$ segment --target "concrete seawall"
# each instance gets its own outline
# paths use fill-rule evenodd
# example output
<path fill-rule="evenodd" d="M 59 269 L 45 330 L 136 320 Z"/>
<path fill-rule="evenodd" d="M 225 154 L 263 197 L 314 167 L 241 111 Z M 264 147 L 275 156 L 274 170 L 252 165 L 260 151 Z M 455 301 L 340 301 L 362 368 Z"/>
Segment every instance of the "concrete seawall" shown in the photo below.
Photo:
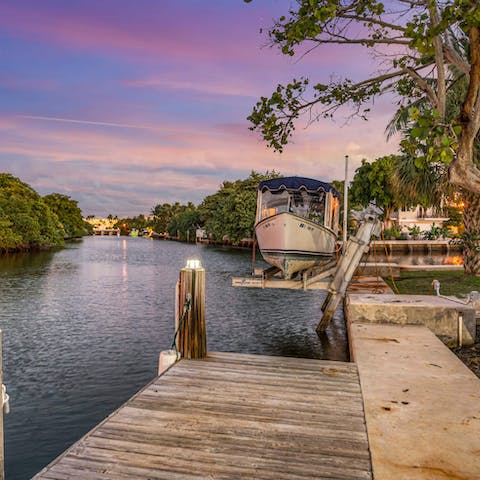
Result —
<path fill-rule="evenodd" d="M 460 302 L 436 296 L 429 295 L 359 294 L 348 294 L 346 301 L 346 313 L 347 321 L 351 323 L 364 323 L 425 325 L 443 341 L 448 346 L 468 345 L 474 343 L 476 332 L 476 313 L 474 307 Z"/>

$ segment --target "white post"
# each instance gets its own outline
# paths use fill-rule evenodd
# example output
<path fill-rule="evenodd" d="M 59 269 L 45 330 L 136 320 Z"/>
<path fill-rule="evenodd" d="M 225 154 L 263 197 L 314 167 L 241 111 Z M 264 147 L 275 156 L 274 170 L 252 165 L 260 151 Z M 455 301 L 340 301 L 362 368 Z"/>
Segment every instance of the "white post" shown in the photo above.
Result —
<path fill-rule="evenodd" d="M 176 350 L 170 349 L 172 350 L 165 350 L 160 352 L 159 361 L 158 371 L 158 375 L 162 375 L 171 365 L 175 364 L 179 357 Z"/>
<path fill-rule="evenodd" d="M 348 215 L 348 159 L 349 159 L 348 155 L 345 155 L 345 167 L 344 190 L 344 194 L 343 217 L 343 232 L 342 253 L 344 254 L 345 252 L 347 240 Z"/>

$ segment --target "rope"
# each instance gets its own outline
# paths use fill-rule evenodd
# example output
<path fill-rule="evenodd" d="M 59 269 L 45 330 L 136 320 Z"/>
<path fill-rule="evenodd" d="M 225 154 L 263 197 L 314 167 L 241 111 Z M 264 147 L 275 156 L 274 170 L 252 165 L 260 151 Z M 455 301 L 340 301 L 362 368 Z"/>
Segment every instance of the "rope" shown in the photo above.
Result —
<path fill-rule="evenodd" d="M 191 301 L 191 294 L 187 293 L 183 309 L 183 312 L 177 328 L 174 335 L 171 347 L 171 349 L 175 349 L 177 357 L 179 352 L 178 351 L 176 343 L 177 337 L 179 332 L 182 327 L 188 312 L 190 311 Z"/>

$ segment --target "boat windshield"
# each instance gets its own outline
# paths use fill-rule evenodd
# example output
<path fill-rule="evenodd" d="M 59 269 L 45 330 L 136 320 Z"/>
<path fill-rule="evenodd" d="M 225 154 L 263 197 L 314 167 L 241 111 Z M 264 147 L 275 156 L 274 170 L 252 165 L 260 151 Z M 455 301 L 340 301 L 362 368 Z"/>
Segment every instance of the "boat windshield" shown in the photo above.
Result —
<path fill-rule="evenodd" d="M 324 225 L 325 203 L 325 192 L 309 192 L 300 190 L 302 191 L 291 192 L 290 212 L 296 215 L 310 220 L 318 224 Z"/>
<path fill-rule="evenodd" d="M 290 195 L 287 190 L 282 189 L 282 190 L 275 191 L 265 190 L 261 195 L 261 219 L 281 213 L 289 211 Z"/>
<path fill-rule="evenodd" d="M 261 194 L 261 207 L 259 220 L 284 212 L 289 212 L 302 218 L 308 219 L 318 224 L 323 225 L 325 220 L 325 192 L 309 192 L 302 190 L 288 191 L 283 189 L 276 191 L 265 190 Z"/>

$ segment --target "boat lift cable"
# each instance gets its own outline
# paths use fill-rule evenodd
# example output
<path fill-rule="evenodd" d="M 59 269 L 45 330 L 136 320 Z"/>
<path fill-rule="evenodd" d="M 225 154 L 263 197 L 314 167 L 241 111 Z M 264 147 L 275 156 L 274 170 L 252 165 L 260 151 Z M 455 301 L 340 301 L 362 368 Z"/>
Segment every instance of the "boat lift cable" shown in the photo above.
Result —
<path fill-rule="evenodd" d="M 382 239 L 386 257 L 387 262 L 389 270 L 391 282 L 395 293 L 398 294 L 400 293 L 394 279 L 393 272 L 391 265 L 390 257 L 388 251 L 384 236 L 384 232 L 382 228 L 381 235 Z"/>
<path fill-rule="evenodd" d="M 182 315 L 178 323 L 178 326 L 175 332 L 172 343 L 171 348 L 176 350 L 175 351 L 178 358 L 178 350 L 176 342 L 178 334 L 183 325 L 184 322 L 187 315 L 190 310 L 191 304 L 191 296 L 189 292 L 186 296 L 186 297 L 183 309 Z"/>
<path fill-rule="evenodd" d="M 373 253 L 375 269 L 375 273 L 376 283 L 372 290 L 372 293 L 377 294 L 383 294 L 384 292 L 384 288 L 379 281 L 380 275 L 378 263 L 377 254 L 376 244 L 374 241 L 373 248 Z"/>

